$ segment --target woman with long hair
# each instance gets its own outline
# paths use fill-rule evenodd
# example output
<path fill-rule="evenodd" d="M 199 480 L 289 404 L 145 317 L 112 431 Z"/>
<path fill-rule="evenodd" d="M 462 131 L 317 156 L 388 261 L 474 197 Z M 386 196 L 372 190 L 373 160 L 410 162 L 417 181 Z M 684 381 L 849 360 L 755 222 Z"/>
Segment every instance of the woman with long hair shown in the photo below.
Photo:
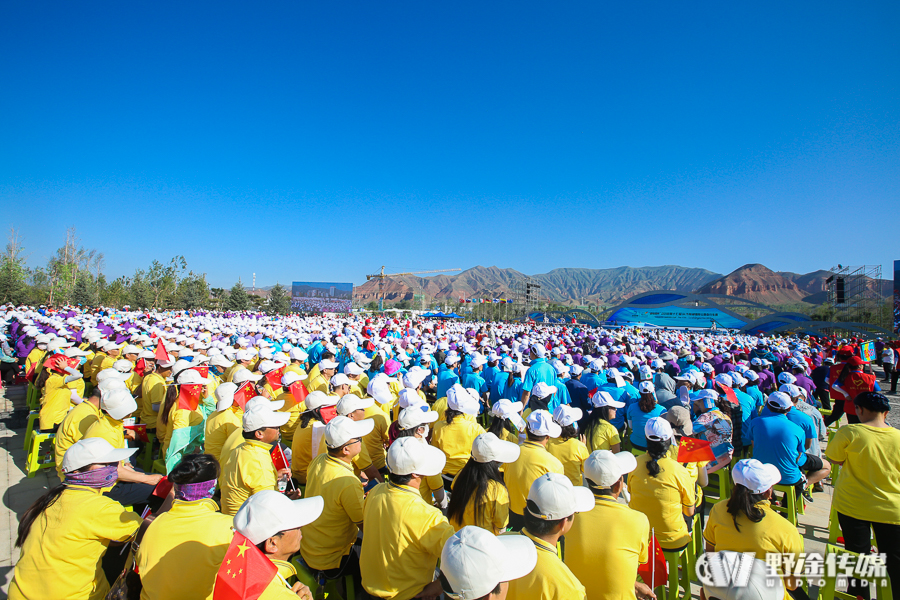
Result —
<path fill-rule="evenodd" d="M 509 520 L 509 494 L 500 471 L 501 464 L 514 462 L 519 456 L 519 446 L 502 440 L 492 433 L 485 433 L 478 436 L 472 444 L 471 457 L 455 478 L 452 485 L 452 492 L 447 511 L 447 517 L 450 523 L 457 531 L 463 527 L 473 525 L 490 531 L 496 535 L 505 530 Z"/>
<path fill-rule="evenodd" d="M 492 405 L 491 412 L 492 418 L 487 431 L 495 435 L 502 440 L 518 444 L 520 435 L 525 433 L 526 425 L 524 420 L 521 416 L 523 406 L 521 402 L 514 402 L 507 399 L 500 399 Z"/>
<path fill-rule="evenodd" d="M 398 439 L 405 437 L 413 437 L 419 440 L 424 444 L 429 444 L 430 432 L 430 425 L 438 419 L 438 414 L 428 409 L 427 405 L 420 404 L 405 408 L 401 411 L 397 423 L 396 436 L 391 440 L 391 444 Z M 443 509 L 447 507 L 448 498 L 445 489 L 443 476 L 439 475 L 423 477 L 419 487 L 419 493 L 429 505 L 436 505 Z"/>
<path fill-rule="evenodd" d="M 475 421 L 482 403 L 475 393 L 471 392 L 458 383 L 448 390 L 448 407 L 443 421 L 437 422 L 434 428 L 432 444 L 443 451 L 448 458 L 443 471 L 445 482 L 450 483 L 455 475 L 464 467 L 471 454 L 472 443 L 479 435 L 485 433 L 484 429 Z"/>
<path fill-rule="evenodd" d="M 639 401 L 630 405 L 626 410 L 627 419 L 631 432 L 629 437 L 632 447 L 641 450 L 646 450 L 646 440 L 644 436 L 644 426 L 649 419 L 662 415 L 666 410 L 657 403 L 654 386 L 651 381 L 642 381 L 639 385 L 640 397 Z"/>
<path fill-rule="evenodd" d="M 682 516 L 692 517 L 695 510 L 694 480 L 683 466 L 667 456 L 669 448 L 674 440 L 674 433 L 669 422 L 658 416 L 647 421 L 644 432 L 647 442 L 647 452 L 637 458 L 638 467 L 628 477 L 628 487 L 631 497 L 629 504 L 631 508 L 645 513 L 663 551 L 676 552 L 685 548 L 691 542 L 691 535 L 686 519 Z"/>
<path fill-rule="evenodd" d="M 852 356 L 844 364 L 836 381 L 832 384 L 831 389 L 844 397 L 844 409 L 849 424 L 859 423 L 860 419 L 856 412 L 855 405 L 855 399 L 859 394 L 869 392 L 880 392 L 881 390 L 875 375 L 863 371 L 864 360 L 857 356 Z"/>
<path fill-rule="evenodd" d="M 707 552 L 729 551 L 742 552 L 754 552 L 758 559 L 765 560 L 768 553 L 798 555 L 804 551 L 804 542 L 796 527 L 770 508 L 773 492 L 773 486 L 780 481 L 781 475 L 776 466 L 753 459 L 746 459 L 737 462 L 731 471 L 735 484 L 730 498 L 725 502 L 719 502 L 712 507 L 703 533 Z M 785 578 L 785 585 L 790 590 L 796 589 L 801 581 Z"/>
<path fill-rule="evenodd" d="M 547 446 L 548 452 L 559 460 L 563 465 L 564 473 L 575 486 L 583 486 L 583 478 L 584 462 L 589 455 L 586 445 L 580 438 L 576 423 L 582 418 L 582 410 L 565 405 L 559 405 L 553 413 L 552 418 L 561 428 L 561 434 L 556 438 L 549 438 Z"/>
<path fill-rule="evenodd" d="M 591 399 L 593 410 L 589 413 L 584 428 L 585 442 L 589 453 L 599 450 L 609 450 L 617 454 L 622 446 L 618 431 L 611 422 L 617 411 L 625 406 L 625 402 L 615 401 L 608 392 L 600 390 L 594 393 Z"/>
<path fill-rule="evenodd" d="M 307 470 L 313 459 L 319 454 L 325 451 L 324 431 L 326 426 L 336 415 L 336 404 L 339 399 L 335 396 L 330 396 L 320 391 L 315 391 L 308 394 L 305 400 L 306 411 L 301 414 L 299 422 L 294 434 L 291 449 L 291 468 L 293 477 L 302 485 L 306 485 Z"/>
<path fill-rule="evenodd" d="M 30 600 L 64 598 L 99 600 L 104 599 L 110 586 L 101 564 L 109 544 L 125 542 L 137 531 L 143 521 L 138 513 L 126 510 L 122 505 L 101 493 L 103 489 L 111 487 L 116 481 L 120 462 L 135 453 L 137 449 L 116 449 L 101 438 L 79 440 L 66 451 L 61 467 L 65 477 L 63 483 L 51 489 L 27 509 L 20 520 L 15 545 L 22 549 L 9 590 L 9 598 L 13 600 Z"/>

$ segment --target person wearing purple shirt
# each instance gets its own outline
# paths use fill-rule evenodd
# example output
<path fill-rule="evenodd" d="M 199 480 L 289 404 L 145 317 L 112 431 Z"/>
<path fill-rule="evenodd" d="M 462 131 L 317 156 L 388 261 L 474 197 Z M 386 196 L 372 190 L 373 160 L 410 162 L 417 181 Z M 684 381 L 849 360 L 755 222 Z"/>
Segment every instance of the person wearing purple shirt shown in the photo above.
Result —
<path fill-rule="evenodd" d="M 758 371 L 759 380 L 759 384 L 758 386 L 762 391 L 766 392 L 775 388 L 775 377 L 771 370 L 766 369 Z"/>
<path fill-rule="evenodd" d="M 799 367 L 794 367 L 792 371 L 796 379 L 795 385 L 807 391 L 807 398 L 814 399 L 815 397 L 816 386 L 812 379 L 805 375 L 805 370 Z"/>

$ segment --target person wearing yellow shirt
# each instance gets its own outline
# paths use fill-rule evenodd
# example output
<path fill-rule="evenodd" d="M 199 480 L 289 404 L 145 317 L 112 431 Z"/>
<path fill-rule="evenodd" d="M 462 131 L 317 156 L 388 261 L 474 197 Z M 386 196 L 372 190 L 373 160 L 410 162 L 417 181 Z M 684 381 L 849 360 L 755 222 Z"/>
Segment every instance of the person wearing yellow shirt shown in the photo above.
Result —
<path fill-rule="evenodd" d="M 102 494 L 101 490 L 116 484 L 118 462 L 128 459 L 137 449 L 116 449 L 103 439 L 82 439 L 68 449 L 62 463 L 65 480 L 36 501 L 22 516 L 15 545 L 22 549 L 9 589 L 9 599 L 16 600 L 67 598 L 83 598 L 87 600 L 101 600 L 106 597 L 109 585 L 100 563 L 110 544 L 125 542 L 135 534 L 142 523 L 140 513 L 126 510 L 122 504 Z"/>
<path fill-rule="evenodd" d="M 222 448 L 229 436 L 235 431 L 241 429 L 242 425 L 241 420 L 244 411 L 234 403 L 234 393 L 237 388 L 236 383 L 226 382 L 219 385 L 213 393 L 217 401 L 216 411 L 208 416 L 205 425 L 204 451 L 219 461 Z"/>
<path fill-rule="evenodd" d="M 234 515 L 246 500 L 258 492 L 277 489 L 279 479 L 289 476 L 288 470 L 276 471 L 270 453 L 280 434 L 280 428 L 287 420 L 288 414 L 274 410 L 271 402 L 249 401 L 242 418 L 242 427 L 244 442 L 226 458 L 223 464 L 220 479 L 222 513 L 230 515 Z M 299 497 L 299 490 L 288 493 L 293 497 Z"/>
<path fill-rule="evenodd" d="M 39 419 L 39 426 L 42 431 L 53 431 L 63 421 L 73 402 L 80 403 L 81 396 L 84 392 L 84 384 L 81 372 L 67 362 L 65 355 L 54 355 L 45 362 L 45 370 L 46 380 Z"/>
<path fill-rule="evenodd" d="M 354 421 L 361 421 L 365 419 L 366 410 L 374 406 L 374 400 L 370 398 L 361 398 L 353 394 L 345 394 L 337 403 L 335 407 L 338 416 L 345 416 Z M 352 461 L 354 472 L 358 477 L 364 475 L 364 479 L 381 482 L 385 479 L 373 463 L 364 442 L 361 445 L 360 452 L 355 455 Z M 370 434 L 374 430 L 375 422 L 371 419 L 372 427 L 363 437 Z"/>
<path fill-rule="evenodd" d="M 389 432 L 391 424 L 390 416 L 382 409 L 383 403 L 391 398 L 386 385 L 381 389 L 374 389 L 377 395 L 372 395 L 373 405 L 365 409 L 364 418 L 372 419 L 374 423 L 373 431 L 365 437 L 363 441 L 373 465 L 383 476 L 387 476 L 387 469 L 385 465 L 386 450 L 385 449 L 389 442 Z"/>
<path fill-rule="evenodd" d="M 251 350 L 244 349 L 237 352 L 234 363 L 224 371 L 222 378 L 223 382 L 231 382 L 235 373 L 241 368 L 249 370 L 254 359 L 255 355 Z"/>
<path fill-rule="evenodd" d="M 402 410 L 397 423 L 396 440 L 405 437 L 413 437 L 420 440 L 424 445 L 428 443 L 430 424 L 437 420 L 437 412 L 429 411 L 427 405 L 416 405 Z M 440 474 L 423 478 L 419 487 L 420 494 L 428 505 L 435 505 L 445 510 L 450 496 L 445 492 L 444 479 Z"/>
<path fill-rule="evenodd" d="M 288 353 L 290 362 L 285 368 L 285 372 L 294 372 L 308 380 L 309 375 L 305 369 L 306 362 L 308 355 L 303 349 L 294 347 L 290 349 Z"/>
<path fill-rule="evenodd" d="M 598 450 L 609 450 L 617 454 L 621 448 L 621 440 L 617 429 L 611 424 L 611 420 L 615 418 L 616 412 L 624 407 L 625 403 L 613 399 L 609 392 L 598 390 L 591 398 L 591 402 L 594 408 L 588 416 L 584 425 L 584 431 L 587 449 L 591 453 Z"/>
<path fill-rule="evenodd" d="M 40 365 L 47 353 L 47 344 L 46 343 L 37 343 L 35 347 L 27 355 L 24 367 L 26 374 L 32 371 L 32 367 L 34 367 L 35 375 L 37 370 L 37 365 Z"/>
<path fill-rule="evenodd" d="M 887 572 L 891 582 L 900 581 L 900 567 L 896 560 L 900 538 L 900 476 L 897 458 L 900 454 L 900 432 L 885 421 L 890 407 L 888 399 L 879 392 L 861 392 L 853 400 L 860 423 L 841 427 L 825 449 L 829 461 L 842 465 L 834 493 L 834 505 L 844 538 L 846 549 L 863 554 L 867 552 L 870 545 L 870 528 L 874 533 L 878 551 L 887 554 Z M 851 588 L 847 592 L 868 598 L 869 588 L 860 586 L 858 581 L 851 579 Z"/>
<path fill-rule="evenodd" d="M 325 426 L 332 416 L 336 414 L 337 397 L 328 395 L 320 391 L 310 392 L 305 401 L 306 411 L 302 413 L 298 427 L 295 432 L 291 448 L 291 469 L 293 477 L 302 485 L 306 485 L 307 470 L 310 463 L 318 454 L 324 451 L 324 432 Z M 289 415 L 285 413 L 286 420 Z"/>
<path fill-rule="evenodd" d="M 662 415 L 672 426 L 674 434 L 674 443 L 669 447 L 667 457 L 677 461 L 680 444 L 683 437 L 692 435 L 693 429 L 690 413 L 687 408 L 680 406 L 672 406 Z M 696 510 L 700 511 L 704 505 L 703 488 L 707 486 L 709 482 L 707 467 L 710 461 L 699 461 L 695 462 L 680 463 L 688 472 L 690 476 L 695 482 L 695 493 L 696 497 L 695 504 Z"/>
<path fill-rule="evenodd" d="M 519 535 L 531 541 L 534 545 L 538 554 L 536 566 L 529 574 L 510 583 L 507 600 L 584 600 L 586 596 L 585 588 L 557 554 L 557 542 L 572 529 L 577 514 L 589 511 L 595 506 L 592 492 L 583 486 L 574 487 L 565 475 L 555 473 L 545 473 L 536 479 L 530 487 L 524 514 L 524 527 Z"/>
<path fill-rule="evenodd" d="M 276 381 L 275 385 L 269 381 L 268 377 L 270 374 L 275 378 L 277 369 L 280 368 L 278 364 L 270 360 L 264 360 L 260 362 L 259 371 L 263 376 L 263 392 L 260 394 L 273 400 L 282 392 L 282 386 L 278 385 L 281 381 Z"/>
<path fill-rule="evenodd" d="M 755 553 L 758 559 L 765 560 L 767 553 L 800 555 L 804 550 L 804 542 L 796 527 L 770 508 L 774 485 L 781 481 L 781 474 L 775 465 L 763 463 L 755 459 L 737 461 L 732 470 L 735 485 L 730 499 L 715 504 L 710 512 L 703 534 L 707 552 L 716 552 L 724 550 Z M 801 580 L 788 577 L 784 581 L 786 589 L 796 590 Z M 790 597 L 785 591 L 785 600 Z"/>
<path fill-rule="evenodd" d="M 497 534 L 506 530 L 509 518 L 509 494 L 503 481 L 499 466 L 515 462 L 519 458 L 520 448 L 515 444 L 500 439 L 492 433 L 487 432 L 478 436 L 473 443 L 471 458 L 454 479 L 447 512 L 448 520 L 457 531 L 466 526 L 476 526 Z"/>
<path fill-rule="evenodd" d="M 108 368 L 112 368 L 116 361 L 119 360 L 121 347 L 120 345 L 113 342 L 106 342 L 108 343 L 104 346 L 106 354 L 98 364 L 95 356 L 94 365 L 91 382 L 95 385 L 97 384 L 97 375 L 102 371 Z"/>
<path fill-rule="evenodd" d="M 441 592 L 440 581 L 434 581 L 434 571 L 445 543 L 456 532 L 439 509 L 426 503 L 417 490 L 423 478 L 440 474 L 446 461 L 445 454 L 413 437 L 403 437 L 395 441 L 388 450 L 387 463 L 390 469 L 389 481 L 376 486 L 366 497 L 363 512 L 365 528 L 360 559 L 362 584 L 366 592 L 378 598 L 390 598 L 394 600 L 408 600 L 414 597 L 438 597 Z"/>
<path fill-rule="evenodd" d="M 306 410 L 304 401 L 297 401 L 291 391 L 291 386 L 306 379 L 306 374 L 286 370 L 282 377 L 282 387 L 279 394 L 274 399 L 284 401 L 283 407 L 279 410 L 289 413 L 290 417 L 281 430 L 282 438 L 282 443 L 289 447 L 292 445 L 293 437 L 302 413 Z"/>
<path fill-rule="evenodd" d="M 317 365 L 319 372 L 314 375 L 315 367 L 310 373 L 310 383 L 307 389 L 311 392 L 316 391 L 321 391 L 325 393 L 329 393 L 329 385 L 331 377 L 335 375 L 338 363 L 330 359 L 324 359 Z"/>
<path fill-rule="evenodd" d="M 561 428 L 561 433 L 559 437 L 550 439 L 546 449 L 563 464 L 565 475 L 569 478 L 573 485 L 579 486 L 583 484 L 583 462 L 589 455 L 585 444 L 578 437 L 577 422 L 581 419 L 583 414 L 581 410 L 567 405 L 560 405 L 554 410 L 553 419 Z"/>
<path fill-rule="evenodd" d="M 448 409 L 445 414 L 445 420 L 435 423 L 432 445 L 440 449 L 448 459 L 443 472 L 445 480 L 448 486 L 456 475 L 468 461 L 471 455 L 472 444 L 477 437 L 486 432 L 476 421 L 480 406 L 480 400 L 477 395 L 456 383 L 447 393 L 448 403 Z"/>
<path fill-rule="evenodd" d="M 216 575 L 233 537 L 232 518 L 219 512 L 218 505 L 211 499 L 216 487 L 219 465 L 210 454 L 188 454 L 166 476 L 174 484 L 174 501 L 170 510 L 153 521 L 142 538 L 135 560 L 142 584 L 141 600 L 193 600 L 212 599 Z"/>
<path fill-rule="evenodd" d="M 299 582 L 291 584 L 290 580 L 296 576 L 296 571 L 290 560 L 300 550 L 303 536 L 303 528 L 316 521 L 324 509 L 324 500 L 318 496 L 292 500 L 280 492 L 262 491 L 248 499 L 234 517 L 234 529 L 258 548 L 277 568 L 276 574 L 257 600 L 313 600 L 313 596 L 308 587 Z"/>
<path fill-rule="evenodd" d="M 636 458 L 629 452 L 615 454 L 608 450 L 599 450 L 592 453 L 584 463 L 585 482 L 594 495 L 594 508 L 579 515 L 570 531 L 566 534 L 564 562 L 585 587 L 588 598 L 600 600 L 636 600 L 639 596 L 642 600 L 654 597 L 651 588 L 636 578 L 639 565 L 647 562 L 649 555 L 650 526 L 646 515 L 616 501 L 625 488 L 624 476 L 637 468 Z"/>
<path fill-rule="evenodd" d="M 193 410 L 179 407 L 179 393 L 182 385 L 196 385 L 208 383 L 208 378 L 203 378 L 197 370 L 190 368 L 185 368 L 175 374 L 174 381 L 175 385 L 171 385 L 167 388 L 165 401 L 161 407 L 157 424 L 158 430 L 161 425 L 165 427 L 164 436 L 161 442 L 160 451 L 160 458 L 166 459 L 176 430 L 197 426 L 203 422 L 204 416 L 199 407 Z M 175 447 L 176 452 L 181 448 Z"/>
<path fill-rule="evenodd" d="M 153 433 L 158 441 L 165 437 L 165 424 L 161 430 L 158 421 L 159 410 L 165 403 L 167 386 L 166 380 L 172 373 L 173 363 L 160 361 L 156 363 L 151 372 L 147 373 L 142 380 L 141 405 L 141 422 L 146 424 L 148 433 Z"/>
<path fill-rule="evenodd" d="M 326 452 L 316 457 L 308 469 L 306 496 L 322 496 L 325 508 L 321 516 L 314 522 L 307 526 L 301 544 L 301 554 L 305 563 L 313 570 L 322 572 L 327 580 L 350 575 L 359 583 L 359 557 L 352 549 L 363 521 L 364 494 L 360 481 L 353 473 L 352 460 L 362 449 L 362 438 L 371 431 L 374 424 L 370 419 L 357 421 L 345 416 L 337 416 L 329 422 L 325 429 Z"/>
<path fill-rule="evenodd" d="M 125 360 L 131 363 L 130 374 L 128 380 L 126 381 L 126 385 L 131 392 L 134 393 L 141 387 L 142 380 L 142 376 L 135 372 L 134 368 L 141 353 L 142 352 L 140 348 L 132 344 L 128 344 L 122 349 L 121 354 L 122 360 Z"/>
<path fill-rule="evenodd" d="M 97 345 L 98 349 L 91 361 L 89 369 L 86 362 L 86 370 L 90 372 L 90 380 L 92 385 L 96 385 L 96 375 L 99 373 L 101 365 L 108 357 L 108 356 L 105 350 L 107 342 L 105 341 L 100 341 Z"/>
<path fill-rule="evenodd" d="M 645 425 L 645 434 L 647 441 L 647 453 L 638 457 L 636 470 L 628 477 L 628 488 L 631 495 L 629 506 L 646 515 L 664 552 L 679 552 L 691 542 L 690 525 L 695 509 L 695 481 L 683 466 L 667 456 L 669 446 L 673 443 L 674 434 L 670 423 L 661 417 L 652 417 Z"/>
<path fill-rule="evenodd" d="M 523 408 L 522 402 L 514 402 L 507 399 L 501 399 L 494 403 L 491 409 L 492 419 L 487 431 L 494 434 L 501 439 L 518 445 L 520 434 L 524 437 L 526 427 L 525 422 L 521 415 Z"/>
<path fill-rule="evenodd" d="M 504 466 L 504 479 L 509 493 L 510 503 L 509 527 L 518 532 L 524 524 L 523 516 L 531 484 L 539 477 L 546 473 L 564 474 L 564 468 L 561 462 L 547 451 L 548 439 L 560 436 L 561 428 L 553 421 L 549 412 L 541 409 L 530 413 L 526 422 L 526 440 L 520 448 L 519 458 L 514 462 Z"/>
<path fill-rule="evenodd" d="M 528 575 L 535 567 L 538 559 L 537 550 L 534 544 L 523 536 L 504 535 L 496 536 L 478 527 L 468 526 L 460 530 L 446 542 L 441 555 L 440 579 L 443 590 L 448 598 L 456 598 L 460 600 L 503 600 L 507 595 L 510 582 Z"/>
<path fill-rule="evenodd" d="M 64 479 L 61 466 L 65 453 L 73 444 L 84 438 L 91 425 L 101 419 L 100 402 L 101 392 L 116 388 L 125 389 L 124 384 L 120 380 L 112 380 L 99 386 L 92 391 L 90 396 L 68 413 L 58 428 L 54 445 L 55 461 L 60 479 Z"/>
<path fill-rule="evenodd" d="M 366 378 L 365 382 L 363 378 L 365 370 L 354 362 L 350 362 L 345 365 L 343 374 L 346 375 L 350 382 L 351 390 L 350 392 L 358 396 L 363 397 L 366 395 L 366 386 L 368 382 Z"/>

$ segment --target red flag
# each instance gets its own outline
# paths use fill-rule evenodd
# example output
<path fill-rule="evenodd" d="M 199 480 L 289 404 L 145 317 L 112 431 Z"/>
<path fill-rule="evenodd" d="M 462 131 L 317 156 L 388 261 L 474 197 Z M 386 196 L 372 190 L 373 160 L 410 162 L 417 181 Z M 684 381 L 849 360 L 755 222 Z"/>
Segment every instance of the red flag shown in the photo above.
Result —
<path fill-rule="evenodd" d="M 199 373 L 204 378 L 208 378 L 209 376 L 209 366 L 193 366 L 195 367 L 191 367 L 191 368 Z"/>
<path fill-rule="evenodd" d="M 146 424 L 137 424 L 133 425 L 125 425 L 124 429 L 134 430 L 136 434 L 137 439 L 142 442 L 147 443 L 149 440 L 147 433 L 147 428 Z"/>
<path fill-rule="evenodd" d="M 26 380 L 30 383 L 34 383 L 34 376 L 36 369 L 37 365 L 37 361 L 33 361 L 30 366 L 28 371 L 25 376 Z"/>
<path fill-rule="evenodd" d="M 192 411 L 198 408 L 203 392 L 206 387 L 204 384 L 180 384 L 179 389 L 178 408 Z"/>
<path fill-rule="evenodd" d="M 288 386 L 295 403 L 295 405 L 305 401 L 306 396 L 308 395 L 308 391 L 302 381 L 297 381 Z"/>
<path fill-rule="evenodd" d="M 163 498 L 167 497 L 169 493 L 173 486 L 173 484 L 165 475 L 157 484 L 152 493 L 152 495 L 158 497 Z"/>
<path fill-rule="evenodd" d="M 649 559 L 647 563 L 639 565 L 637 572 L 645 584 L 652 587 L 663 585 L 668 581 L 668 565 L 658 541 L 655 535 L 651 534 L 649 554 Z"/>
<path fill-rule="evenodd" d="M 213 600 L 256 600 L 263 593 L 277 573 L 277 567 L 253 544 L 241 534 L 236 532 L 226 553 L 216 577 Z"/>
<path fill-rule="evenodd" d="M 243 410 L 246 404 L 249 400 L 257 395 L 253 382 L 247 381 L 242 384 L 234 393 L 234 403 L 238 405 Z"/>
<path fill-rule="evenodd" d="M 159 362 L 172 362 L 172 358 L 166 350 L 163 344 L 161 339 L 159 339 L 154 353 L 155 355 L 155 359 Z"/>
<path fill-rule="evenodd" d="M 677 458 L 677 462 L 684 463 L 692 462 L 711 461 L 717 460 L 711 448 L 711 443 L 708 441 L 684 436 L 680 441 Z"/>
<path fill-rule="evenodd" d="M 287 460 L 282 447 L 280 443 L 276 443 L 270 454 L 276 470 L 277 471 L 290 468 L 290 464 Z"/>
<path fill-rule="evenodd" d="M 282 387 L 281 380 L 284 371 L 284 367 L 274 370 L 270 371 L 265 374 L 266 379 L 272 388 L 275 389 Z"/>
<path fill-rule="evenodd" d="M 739 405 L 739 401 L 736 396 L 732 388 L 723 385 L 718 382 L 714 382 L 715 387 L 719 389 L 721 393 L 725 394 L 729 402 L 735 405 Z"/>
<path fill-rule="evenodd" d="M 146 363 L 145 359 L 141 358 L 136 361 L 134 371 L 138 376 L 143 378 L 146 372 Z"/>

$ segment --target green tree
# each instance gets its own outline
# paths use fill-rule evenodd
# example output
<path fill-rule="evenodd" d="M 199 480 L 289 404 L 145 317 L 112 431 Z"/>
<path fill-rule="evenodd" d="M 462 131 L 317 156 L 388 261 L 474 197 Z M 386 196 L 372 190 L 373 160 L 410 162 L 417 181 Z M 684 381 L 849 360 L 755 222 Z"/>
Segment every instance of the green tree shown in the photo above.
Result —
<path fill-rule="evenodd" d="M 376 311 L 378 308 L 378 302 L 376 301 L 372 301 L 365 305 L 366 310 L 372 311 Z"/>
<path fill-rule="evenodd" d="M 149 307 L 154 308 L 172 308 L 176 303 L 176 294 L 181 276 L 186 268 L 186 261 L 183 256 L 176 256 L 166 265 L 154 260 L 147 272 L 145 279 L 148 293 Z"/>
<path fill-rule="evenodd" d="M 179 281 L 178 286 L 175 305 L 179 308 L 191 310 L 206 307 L 209 303 L 210 290 L 204 274 L 195 274 L 191 272 Z"/>
<path fill-rule="evenodd" d="M 95 288 L 93 279 L 90 273 L 86 272 L 77 278 L 76 282 L 72 290 L 70 298 L 71 303 L 87 307 L 91 307 L 97 304 Z"/>
<path fill-rule="evenodd" d="M 11 227 L 5 251 L 0 256 L 0 302 L 4 303 L 9 302 L 16 304 L 22 304 L 28 300 L 28 291 L 26 283 L 27 271 L 25 264 L 24 250 L 19 239 L 17 231 Z"/>
<path fill-rule="evenodd" d="M 223 288 L 216 288 L 211 289 L 212 302 L 216 310 L 222 310 L 224 304 L 227 299 L 228 295 L 228 291 Z"/>
<path fill-rule="evenodd" d="M 249 309 L 250 305 L 250 298 L 243 286 L 242 282 L 239 280 L 231 289 L 225 302 L 225 309 L 231 311 L 241 311 Z"/>
<path fill-rule="evenodd" d="M 126 278 L 121 277 L 106 285 L 99 289 L 99 296 L 100 304 L 104 306 L 120 308 L 129 301 L 130 296 Z"/>
<path fill-rule="evenodd" d="M 285 315 L 291 313 L 291 298 L 287 288 L 279 283 L 271 288 L 266 309 L 267 314 L 272 315 Z"/>

